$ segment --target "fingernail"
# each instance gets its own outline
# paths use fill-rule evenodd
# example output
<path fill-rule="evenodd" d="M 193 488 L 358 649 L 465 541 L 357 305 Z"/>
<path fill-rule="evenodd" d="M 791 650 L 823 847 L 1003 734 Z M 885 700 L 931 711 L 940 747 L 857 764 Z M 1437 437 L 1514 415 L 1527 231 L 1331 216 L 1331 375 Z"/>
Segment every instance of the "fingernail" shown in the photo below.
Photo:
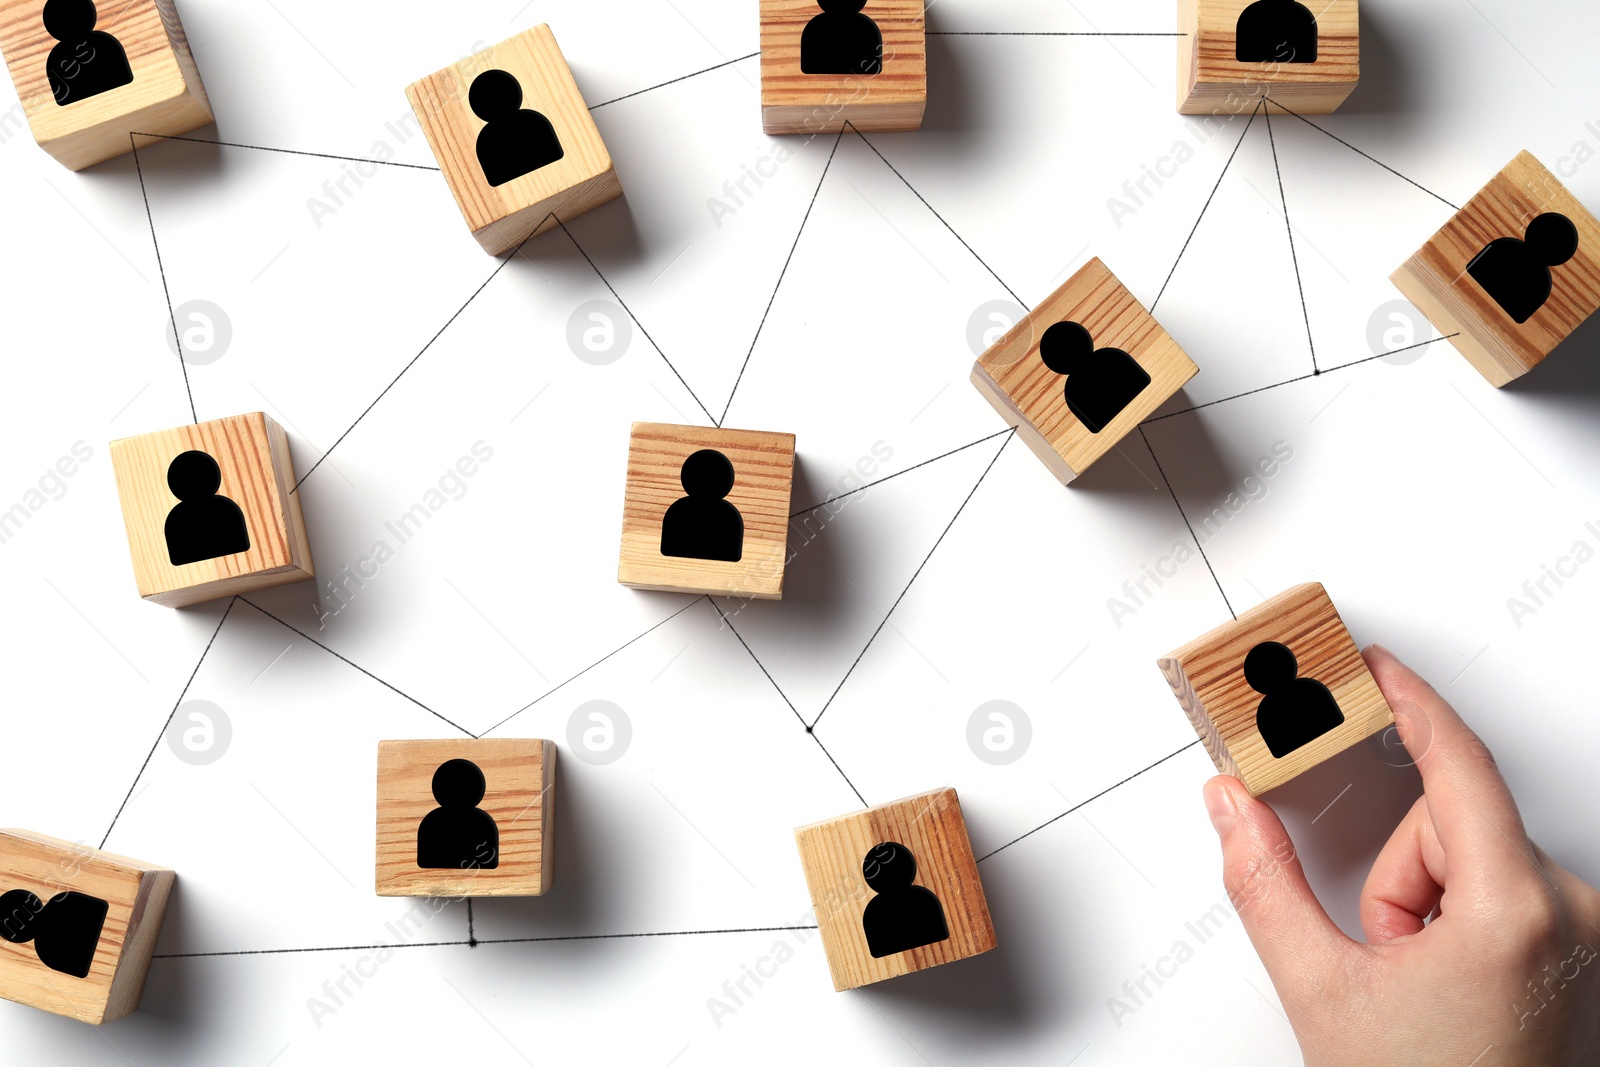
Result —
<path fill-rule="evenodd" d="M 1225 837 L 1233 825 L 1237 817 L 1237 810 L 1231 793 L 1226 786 L 1219 781 L 1214 780 L 1206 786 L 1204 793 L 1205 804 L 1215 830 L 1220 837 Z"/>

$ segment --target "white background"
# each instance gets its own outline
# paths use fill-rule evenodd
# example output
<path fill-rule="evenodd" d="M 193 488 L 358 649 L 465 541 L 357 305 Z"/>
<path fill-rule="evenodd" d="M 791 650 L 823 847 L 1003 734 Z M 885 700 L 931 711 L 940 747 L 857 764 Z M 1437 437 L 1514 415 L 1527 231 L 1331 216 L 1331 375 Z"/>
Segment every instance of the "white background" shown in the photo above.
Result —
<path fill-rule="evenodd" d="M 790 830 L 861 803 L 800 724 L 827 708 L 816 734 L 869 803 L 954 784 L 982 856 L 1194 741 L 1154 658 L 1228 618 L 1216 585 L 1197 559 L 1118 626 L 1106 602 L 1189 535 L 1137 434 L 1067 491 L 1018 443 L 999 436 L 857 495 L 790 564 L 785 601 L 748 606 L 734 621 L 771 679 L 702 599 L 627 591 L 613 581 L 629 422 L 706 420 L 643 330 L 717 415 L 750 354 L 727 424 L 798 434 L 796 509 L 824 500 L 878 444 L 891 475 L 1004 428 L 967 380 L 969 316 L 1007 291 L 856 135 L 844 135 L 754 351 L 756 332 L 835 140 L 811 141 L 719 226 L 707 201 L 777 148 L 759 128 L 756 60 L 745 60 L 595 111 L 628 195 L 570 227 L 638 319 L 627 353 L 607 367 L 580 362 L 565 343 L 568 316 L 607 289 L 561 232 L 530 242 L 351 433 L 301 489 L 315 557 L 324 578 L 354 564 L 480 440 L 494 456 L 345 607 L 307 583 L 250 598 L 394 690 L 240 601 L 186 691 L 226 709 L 233 742 L 216 763 L 192 767 L 160 741 L 105 846 L 181 872 L 139 1014 L 101 1029 L 0 1004 L 7 1063 L 296 1065 L 447 1056 L 475 1063 L 961 1062 L 1232 1065 L 1298 1063 L 1294 1041 L 1238 920 L 1201 946 L 1184 926 L 1225 900 L 1199 790 L 1211 764 L 1196 746 L 980 864 L 1001 947 L 986 956 L 843 996 L 832 991 L 819 941 L 776 932 L 403 948 L 320 1021 L 307 1004 L 379 944 L 407 902 L 372 895 L 374 759 L 378 739 L 460 735 L 402 693 L 471 731 L 515 735 L 561 743 L 555 887 L 546 898 L 477 903 L 472 933 L 484 940 L 792 926 L 812 921 Z M 1294 456 L 1207 549 L 1236 610 L 1303 580 L 1325 581 L 1359 642 L 1384 641 L 1442 687 L 1495 747 L 1541 845 L 1590 880 L 1599 879 L 1591 668 L 1600 567 L 1591 563 L 1518 627 L 1506 603 L 1600 521 L 1594 324 L 1517 386 L 1494 391 L 1445 343 L 1151 423 L 1147 436 L 1191 517 L 1210 513 L 1280 441 Z M 190 420 L 133 158 L 71 175 L 12 127 L 0 150 L 6 231 L 2 507 L 18 502 L 80 440 L 93 455 L 0 551 L 7 595 L 4 822 L 99 846 L 227 605 L 174 612 L 135 595 L 106 442 Z M 173 302 L 212 300 L 232 319 L 232 348 L 189 374 L 201 420 L 264 409 L 289 428 L 298 470 L 308 469 L 492 273 L 436 172 L 384 167 L 318 225 L 308 205 L 346 165 L 328 159 L 167 142 L 139 153 Z M 1091 255 L 1101 255 L 1147 305 L 1154 301 L 1244 125 L 1208 138 L 1173 110 L 1173 39 L 933 36 L 925 128 L 870 140 L 1023 301 L 1035 304 Z M 184 0 L 183 19 L 227 142 L 433 165 L 425 143 L 393 137 L 408 82 L 541 21 L 551 22 L 588 101 L 597 104 L 757 50 L 754 0 L 333 4 L 305 0 Z M 1364 83 L 1327 128 L 1458 205 L 1522 148 L 1534 150 L 1590 206 L 1600 205 L 1594 4 L 1375 0 L 1362 6 Z M 1202 368 L 1171 412 L 1307 375 L 1311 362 L 1265 125 L 1258 119 L 1160 303 L 1157 315 Z M 1386 277 L 1451 214 L 1441 202 L 1281 112 L 1272 119 L 1319 362 L 1329 367 L 1370 356 L 1369 319 L 1397 295 Z M 1374 742 L 1275 793 L 1323 900 L 1349 930 L 1369 861 L 1419 786 Z M 1170 0 L 941 0 L 931 30 L 1172 31 Z M 994 698 L 1026 709 L 1034 741 L 1018 763 L 993 768 L 967 748 L 967 717 Z M 607 767 L 574 759 L 565 732 L 574 708 L 598 698 L 627 710 L 633 746 Z M 1131 1014 L 1115 1019 L 1107 1001 L 1185 939 L 1195 955 Z M 1106 203 L 1182 142 L 1195 155 L 1118 225 Z M 720 1021 L 707 1005 L 782 940 L 795 957 Z M 464 942 L 468 908 L 453 904 L 410 940 Z"/>

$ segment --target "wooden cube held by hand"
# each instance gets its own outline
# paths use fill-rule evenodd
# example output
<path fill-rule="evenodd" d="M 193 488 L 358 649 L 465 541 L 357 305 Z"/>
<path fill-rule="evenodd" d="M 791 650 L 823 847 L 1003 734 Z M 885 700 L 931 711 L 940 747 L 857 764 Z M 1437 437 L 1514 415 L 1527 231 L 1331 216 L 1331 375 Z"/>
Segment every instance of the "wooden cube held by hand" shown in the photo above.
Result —
<path fill-rule="evenodd" d="M 1238 777 L 1254 796 L 1270 790 L 1393 724 L 1392 713 L 1325 589 L 1315 582 L 1292 588 L 1160 659 L 1159 665 L 1220 772 Z"/>

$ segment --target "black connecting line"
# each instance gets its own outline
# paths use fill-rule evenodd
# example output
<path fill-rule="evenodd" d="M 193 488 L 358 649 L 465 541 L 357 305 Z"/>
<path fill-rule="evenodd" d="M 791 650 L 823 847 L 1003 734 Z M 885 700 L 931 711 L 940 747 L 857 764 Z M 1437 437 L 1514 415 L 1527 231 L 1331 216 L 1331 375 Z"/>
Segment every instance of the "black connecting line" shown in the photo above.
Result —
<path fill-rule="evenodd" d="M 891 616 L 910 590 L 967 506 L 990 473 L 1015 434 L 1013 429 L 1005 438 L 925 557 L 872 633 L 866 645 L 852 663 L 821 709 L 807 728 L 812 732 L 832 705 L 839 693 L 887 624 Z"/>
<path fill-rule="evenodd" d="M 102 839 L 99 848 L 104 848 L 112 831 L 124 812 L 158 747 L 199 670 L 203 664 L 239 597 L 235 597 L 230 600 L 178 697 L 161 728 Z"/>
<path fill-rule="evenodd" d="M 1201 212 L 1184 243 L 1157 296 L 1150 306 L 1150 311 L 1153 315 L 1202 222 L 1247 136 L 1255 118 L 1260 112 L 1265 101 L 1258 102 L 1238 140 L 1233 151 L 1224 165 L 1210 194 L 1202 207 Z"/>
<path fill-rule="evenodd" d="M 386 166 L 397 168 L 427 171 L 439 173 L 440 167 L 359 157 L 223 141 L 198 137 L 145 133 L 133 133 L 130 137 L 148 137 L 154 139 L 204 144 L 216 146 L 238 148 L 271 153 Z"/>
<path fill-rule="evenodd" d="M 709 420 L 712 418 L 709 410 L 650 334 L 643 324 L 634 314 L 596 264 L 571 233 L 564 222 L 557 217 L 558 223 L 573 245 L 584 258 L 633 323 L 639 327 L 641 333 L 655 350 Z"/>
<path fill-rule="evenodd" d="M 763 331 L 780 288 L 784 280 L 821 190 L 832 164 L 845 130 L 842 126 L 835 140 L 789 251 L 742 364 L 720 418 L 715 421 L 716 426 L 721 427 L 726 419 L 752 355 Z"/>
<path fill-rule="evenodd" d="M 1305 324 L 1314 376 L 1321 373 L 1317 366 L 1315 343 L 1309 319 L 1309 307 L 1307 302 L 1295 243 L 1293 226 L 1290 219 L 1283 179 L 1270 118 L 1272 103 L 1263 96 L 1262 102 L 1265 106 L 1263 112 L 1272 152 L 1274 167 L 1282 205 L 1292 262 Z"/>
<path fill-rule="evenodd" d="M 1214 567 L 1206 554 L 1202 543 L 1180 502 L 1175 489 L 1160 462 L 1142 424 L 1138 428 L 1140 435 L 1175 506 L 1199 552 L 1231 616 L 1237 620 L 1237 612 L 1234 610 Z"/>
<path fill-rule="evenodd" d="M 1412 179 L 1380 161 L 1319 125 L 1300 115 L 1274 98 L 1272 105 L 1355 152 L 1397 177 L 1459 212 L 1462 208 Z"/>
<path fill-rule="evenodd" d="M 730 617 L 708 596 L 707 602 L 711 604 L 721 622 L 736 638 L 793 714 L 805 731 L 818 746 L 863 806 L 869 806 L 868 802 L 815 733 L 814 725 L 807 722 L 748 643 L 733 625 Z"/>
<path fill-rule="evenodd" d="M 668 86 L 760 56 L 758 51 L 686 74 L 655 85 L 620 96 L 589 107 L 588 110 L 592 112 L 600 108 L 616 103 Z"/>
<path fill-rule="evenodd" d="M 411 703 L 470 737 L 484 737 L 679 616 L 701 599 L 712 605 L 722 624 L 727 626 L 757 665 L 797 720 L 821 750 L 863 806 L 867 801 L 816 734 L 816 727 L 986 478 L 988 476 L 1016 432 L 1011 427 L 931 458 L 870 484 L 878 484 L 910 471 L 929 465 L 1005 434 L 1004 440 L 936 541 L 815 718 L 808 723 L 749 645 L 737 631 L 730 618 L 710 597 L 695 597 L 676 611 L 546 692 L 480 734 L 475 734 L 324 644 L 244 597 L 233 597 L 213 633 L 101 841 L 102 848 L 133 796 L 160 742 L 234 607 L 240 599 L 257 611 L 307 640 Z M 476 945 L 744 934 L 762 932 L 814 930 L 816 926 L 771 926 L 771 927 L 683 930 L 623 934 L 581 934 L 527 938 L 477 939 L 470 900 L 468 900 L 468 939 L 380 945 L 325 946 L 327 947 L 223 951 L 223 952 L 176 953 L 156 957 L 166 959 L 375 950 L 381 948 L 468 946 Z M 294 486 L 295 491 L 345 439 L 456 320 L 482 293 L 514 255 L 506 258 Z M 1017 295 L 973 248 L 911 183 L 907 177 L 869 140 L 851 125 L 845 124 L 896 176 L 1018 304 L 1024 304 Z M 712 424 L 721 425 L 722 420 L 713 418 L 705 405 L 635 316 L 599 268 L 559 218 L 554 219 L 576 248 L 657 352 Z M 980 857 L 980 863 L 1200 744 L 1197 739 Z M 1242 132 L 1151 308 L 1155 310 L 1216 195 L 1257 115 L 1262 114 L 1269 101 L 1263 96 L 1247 121 Z M 1447 339 L 1439 339 L 1325 369 L 1314 369 L 1312 374 L 1261 387 L 1251 391 L 1151 418 L 1150 423 L 1184 414 L 1307 379 L 1321 374 L 1351 367 Z M 374 163 L 417 170 L 433 170 L 437 167 L 187 137 L 166 138 L 267 152 L 358 162 Z M 1037 32 L 1037 33 L 1019 31 L 930 31 L 931 36 L 1092 37 L 1175 37 L 1184 35 L 1166 33 L 1080 33 L 1080 32 Z M 150 201 L 138 157 L 138 146 L 133 142 L 134 159 L 159 268 L 170 322 L 173 324 L 174 339 L 178 341 L 173 308 L 164 270 Z M 766 309 L 769 313 L 846 129 L 840 129 Z M 1274 100 L 1270 103 L 1458 211 L 1460 208 L 1442 197 Z M 592 106 L 591 111 L 667 86 L 756 57 L 759 53 L 739 57 Z M 1142 424 L 1138 430 L 1181 517 L 1193 537 L 1195 535 L 1174 487 L 1163 469 Z M 762 332 L 766 314 L 758 328 L 722 414 L 725 419 Z M 1229 599 L 1197 536 L 1194 540 L 1231 615 L 1234 612 Z M 185 364 L 182 367 L 192 415 L 199 422 Z M 1275 139 L 1272 140 L 1275 164 L 1282 196 L 1283 192 L 1281 168 L 1278 167 Z M 839 497 L 795 513 L 792 518 L 816 510 Z M 1303 286 L 1301 288 L 1303 312 L 1306 309 Z M 1289 226 L 1291 251 L 1293 251 L 1292 225 Z M 1309 314 L 1307 310 L 1308 341 L 1310 339 Z M 1289 225 L 1285 198 L 1285 221 Z M 1266 118 L 1271 138 L 1270 116 Z M 1313 363 L 1316 361 L 1313 342 Z M 867 485 L 852 491 L 859 492 Z"/>
<path fill-rule="evenodd" d="M 184 357 L 169 286 L 166 276 L 147 190 L 138 153 L 137 134 L 130 134 L 130 143 L 156 258 L 166 304 L 168 319 L 173 331 L 173 338 L 193 421 L 197 426 L 199 422 L 192 389 L 187 372 L 187 362 Z"/>
<path fill-rule="evenodd" d="M 810 931 L 819 929 L 814 925 L 782 925 L 757 927 L 621 933 L 536 936 L 513 938 L 475 938 L 426 942 L 393 942 L 376 944 L 180 953 L 155 955 L 154 959 L 182 959 L 251 956 L 306 954 L 412 948 L 445 947 L 580 941 L 643 939 L 778 932 Z"/>
<path fill-rule="evenodd" d="M 496 731 L 512 719 L 533 707 L 636 643 L 685 612 L 703 597 L 695 597 L 668 616 L 545 692 L 476 736 L 480 738 Z"/>
<path fill-rule="evenodd" d="M 366 676 L 470 738 L 476 736 L 469 730 L 385 680 L 372 673 L 298 628 L 256 604 L 244 596 L 237 596 L 235 600 L 241 600 L 262 615 L 295 633 Z"/>
<path fill-rule="evenodd" d="M 1172 32 L 1116 32 L 1094 31 L 930 31 L 925 34 L 929 36 L 975 36 L 998 37 L 1122 37 L 1175 38 L 1188 36 L 1188 34 Z"/>

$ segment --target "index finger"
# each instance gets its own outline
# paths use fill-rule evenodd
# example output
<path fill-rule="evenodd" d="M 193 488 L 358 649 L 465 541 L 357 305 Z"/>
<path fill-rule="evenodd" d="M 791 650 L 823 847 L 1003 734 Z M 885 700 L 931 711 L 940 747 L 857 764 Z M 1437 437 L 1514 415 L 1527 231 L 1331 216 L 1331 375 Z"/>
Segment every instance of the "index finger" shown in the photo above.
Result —
<path fill-rule="evenodd" d="M 1486 744 L 1433 687 L 1384 648 L 1373 645 L 1363 654 L 1394 714 L 1402 742 L 1421 774 L 1428 807 L 1437 835 L 1447 854 L 1463 856 L 1468 862 L 1450 864 L 1451 875 L 1480 880 L 1511 870 L 1517 874 L 1539 872 L 1538 862 L 1512 793 Z"/>

